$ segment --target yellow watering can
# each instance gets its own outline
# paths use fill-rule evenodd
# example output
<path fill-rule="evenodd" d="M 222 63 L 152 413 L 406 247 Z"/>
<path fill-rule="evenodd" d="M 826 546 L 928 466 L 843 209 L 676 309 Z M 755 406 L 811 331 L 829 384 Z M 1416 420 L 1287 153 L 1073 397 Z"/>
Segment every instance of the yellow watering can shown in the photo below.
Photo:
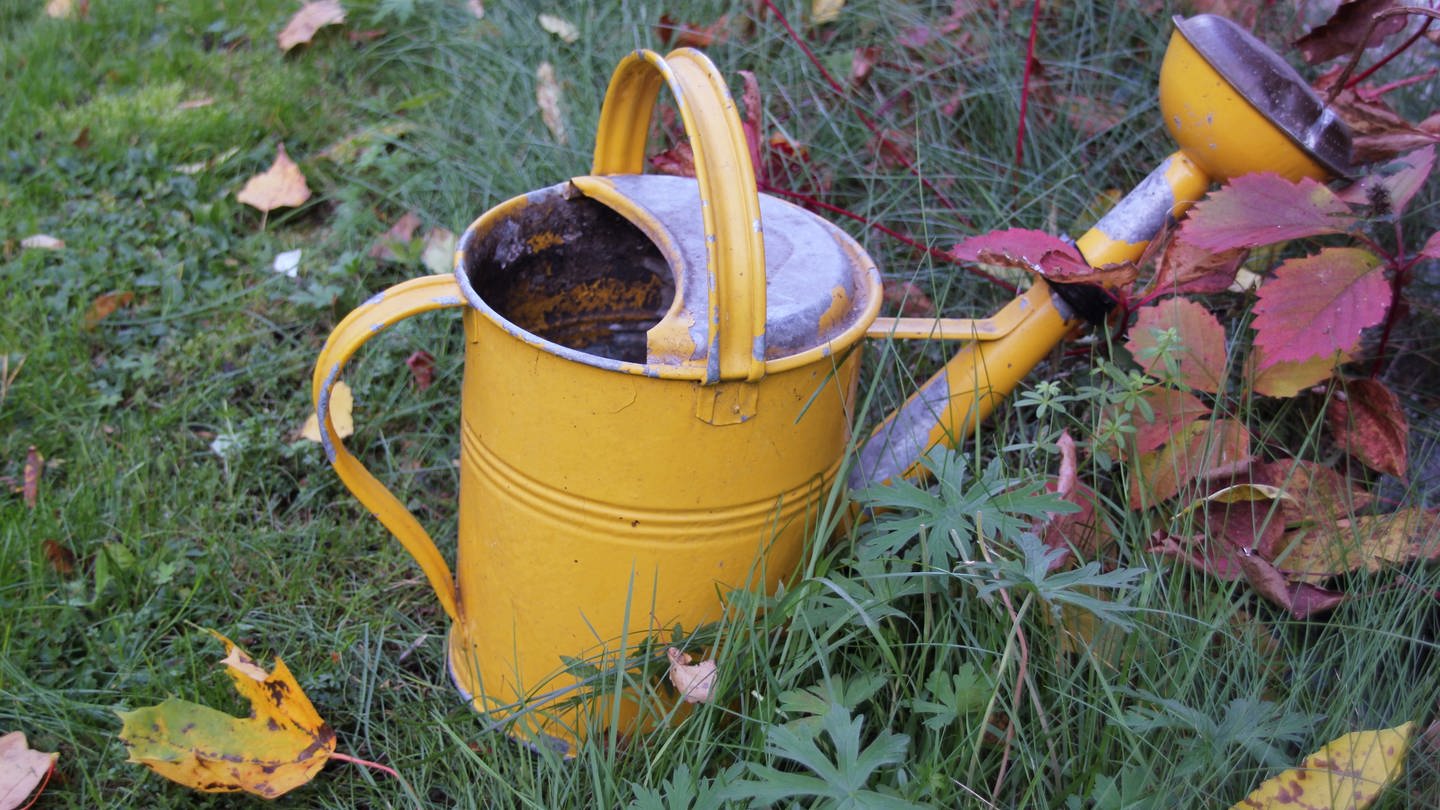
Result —
<path fill-rule="evenodd" d="M 773 587 L 794 572 L 821 505 L 847 460 L 863 336 L 968 340 L 954 360 L 873 433 L 856 458 L 847 483 L 864 487 L 908 473 L 935 443 L 960 441 L 1063 336 L 1078 326 L 1084 291 L 1060 291 L 1041 280 L 990 319 L 878 319 L 882 290 L 876 267 L 857 243 L 829 222 L 778 199 L 757 194 L 747 145 L 724 80 L 701 52 L 683 48 L 667 55 L 639 50 L 619 63 L 602 108 L 592 174 L 504 201 L 468 226 L 457 248 L 454 273 L 406 281 L 370 299 L 339 323 L 319 356 L 312 385 L 326 453 L 343 481 L 415 557 L 451 620 L 448 660 L 453 680 L 477 710 L 514 721 L 513 734 L 569 753 L 599 708 L 575 698 L 586 684 L 566 667 L 566 659 L 616 661 L 648 634 L 678 625 L 690 629 L 721 618 L 728 590 Z M 462 403 L 458 549 L 454 573 L 413 515 L 342 446 L 329 419 L 329 397 L 346 361 L 369 337 L 411 315 L 446 307 L 462 308 L 466 350 Z M 1131 220 L 1158 210 L 1157 228 L 1204 192 L 1206 178 L 1235 167 L 1202 169 L 1182 136 L 1182 151 L 1158 171 L 1163 189 L 1121 201 L 1128 229 L 1120 235 L 1103 221 L 1080 245 L 1093 263 L 1117 261 L 1145 246 Z M 652 106 L 663 83 L 673 94 L 695 155 L 696 179 L 642 175 Z M 629 725 L 637 707 L 626 701 L 617 720 Z M 1244 100 L 1214 99 L 1213 104 L 1250 107 Z"/>

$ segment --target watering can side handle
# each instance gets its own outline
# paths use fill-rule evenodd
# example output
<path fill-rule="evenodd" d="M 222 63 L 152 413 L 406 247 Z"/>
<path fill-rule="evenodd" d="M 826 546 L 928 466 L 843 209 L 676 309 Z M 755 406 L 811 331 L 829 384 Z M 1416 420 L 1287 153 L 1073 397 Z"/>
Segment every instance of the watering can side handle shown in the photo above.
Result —
<path fill-rule="evenodd" d="M 424 277 L 400 283 L 375 296 L 350 313 L 335 327 L 319 355 L 312 381 L 313 404 L 320 422 L 322 442 L 328 458 L 343 483 L 396 537 L 421 567 L 444 609 L 453 621 L 460 622 L 455 581 L 448 565 L 426 531 L 404 505 L 351 454 L 346 450 L 335 430 L 328 411 L 331 392 L 346 362 L 366 340 L 388 327 L 410 316 L 437 309 L 463 306 L 463 297 L 453 274 L 443 274 Z"/>
<path fill-rule="evenodd" d="M 600 114 L 592 174 L 643 174 L 650 119 L 662 84 L 669 86 L 692 146 L 700 195 L 711 289 L 708 305 L 711 369 L 707 382 L 723 380 L 758 380 L 765 373 L 766 290 L 764 245 L 754 168 L 738 112 L 722 75 L 704 53 L 691 48 L 679 48 L 663 57 L 651 50 L 638 50 L 621 60 L 612 77 Z"/>

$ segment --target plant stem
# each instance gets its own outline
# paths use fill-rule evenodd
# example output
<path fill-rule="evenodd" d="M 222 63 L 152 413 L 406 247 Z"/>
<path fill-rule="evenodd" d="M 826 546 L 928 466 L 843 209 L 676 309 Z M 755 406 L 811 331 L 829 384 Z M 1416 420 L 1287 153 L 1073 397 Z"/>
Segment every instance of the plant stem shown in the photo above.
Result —
<path fill-rule="evenodd" d="M 1026 55 L 1026 60 L 1023 71 L 1015 154 L 1015 165 L 1017 169 L 1021 166 L 1023 158 L 1023 146 L 1026 127 L 1026 116 L 1029 90 L 1037 36 L 1040 7 L 1040 0 L 1033 0 L 1032 11 Z"/>
<path fill-rule="evenodd" d="M 1435 18 L 1427 18 L 1419 30 L 1409 37 L 1406 41 L 1349 81 L 1345 86 L 1348 88 L 1353 87 L 1361 82 L 1405 51 L 1427 32 Z"/>
<path fill-rule="evenodd" d="M 382 764 L 358 758 L 337 751 L 330 754 L 331 759 L 347 762 L 369 768 L 381 771 L 394 778 L 399 778 L 398 772 L 391 768 Z"/>
<path fill-rule="evenodd" d="M 1397 7 L 1375 14 L 1366 30 L 1364 35 L 1359 41 L 1352 52 L 1351 57 L 1326 99 L 1326 106 L 1331 105 L 1342 91 L 1349 86 L 1349 78 L 1364 51 L 1368 48 L 1368 44 L 1375 28 L 1383 19 L 1399 15 L 1410 14 L 1421 15 L 1440 20 L 1440 12 L 1425 8 L 1411 7 Z M 1386 62 L 1395 56 L 1391 55 L 1385 58 Z M 1409 47 L 1409 41 L 1400 50 Z"/>

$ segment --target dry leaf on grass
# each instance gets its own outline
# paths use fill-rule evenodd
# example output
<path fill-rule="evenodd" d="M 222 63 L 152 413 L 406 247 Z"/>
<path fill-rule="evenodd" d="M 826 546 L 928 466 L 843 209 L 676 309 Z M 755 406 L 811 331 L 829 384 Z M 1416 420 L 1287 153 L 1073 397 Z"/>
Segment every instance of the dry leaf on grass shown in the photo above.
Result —
<path fill-rule="evenodd" d="M 813 24 L 820 25 L 832 22 L 838 18 L 845 5 L 845 0 L 812 0 L 811 19 Z"/>
<path fill-rule="evenodd" d="M 251 177 L 236 196 L 236 200 L 265 213 L 282 207 L 297 207 L 310 199 L 311 192 L 304 176 L 297 165 L 289 157 L 282 142 L 277 147 L 276 159 L 265 172 Z"/>
<path fill-rule="evenodd" d="M 92 330 L 112 314 L 119 309 L 130 306 L 134 299 L 134 293 L 130 291 L 112 291 L 96 297 L 91 303 L 83 319 L 84 330 Z"/>
<path fill-rule="evenodd" d="M 273 675 L 257 665 L 243 650 L 220 634 L 210 631 L 228 649 L 224 663 L 237 691 L 251 703 L 251 716 L 243 719 L 175 697 L 157 705 L 119 713 L 124 723 L 119 737 L 129 747 L 129 761 L 145 765 L 168 779 L 204 792 L 248 792 L 271 799 L 309 782 L 335 752 L 335 734 L 314 708 L 282 660 L 276 658 Z"/>
<path fill-rule="evenodd" d="M 0 737 L 0 810 L 10 810 L 31 806 L 27 799 L 39 789 L 43 789 L 43 785 L 52 770 L 59 754 L 42 752 L 30 749 L 24 732 L 14 731 Z"/>
<path fill-rule="evenodd" d="M 1361 810 L 1371 805 L 1377 796 L 1403 773 L 1403 764 L 1416 724 L 1408 722 L 1391 729 L 1354 732 L 1333 740 L 1308 757 L 1296 768 L 1285 771 L 1267 780 L 1240 802 L 1232 806 L 1232 810 Z"/>
<path fill-rule="evenodd" d="M 333 387 L 330 399 L 330 418 L 338 438 L 346 438 L 353 435 L 354 429 L 352 414 L 353 406 L 353 394 L 348 384 L 343 381 L 337 381 Z M 299 432 L 301 438 L 318 443 L 322 442 L 317 413 L 312 409 Z"/>
<path fill-rule="evenodd" d="M 49 0 L 45 7 L 45 12 L 48 17 L 59 19 L 66 19 L 78 17 L 83 18 L 88 16 L 89 8 L 89 0 Z"/>
<path fill-rule="evenodd" d="M 318 0 L 305 4 L 289 21 L 276 38 L 281 50 L 287 52 L 298 45 L 309 43 L 315 34 L 321 27 L 344 22 L 347 14 L 338 0 Z"/>
<path fill-rule="evenodd" d="M 543 120 L 558 144 L 565 146 L 568 142 L 568 134 L 560 108 L 561 98 L 561 89 L 558 83 L 553 65 L 547 61 L 540 64 L 536 72 L 536 101 Z"/>
<path fill-rule="evenodd" d="M 708 659 L 697 664 L 691 665 L 692 656 L 670 646 L 665 652 L 670 663 L 669 678 L 685 702 L 690 703 L 711 702 L 717 673 L 716 664 L 713 659 Z"/>
<path fill-rule="evenodd" d="M 28 508 L 33 509 L 37 506 L 40 477 L 43 471 L 44 460 L 34 446 L 30 446 L 27 452 L 23 468 L 23 480 L 22 489 L 24 502 Z"/>
<path fill-rule="evenodd" d="M 432 228 L 425 236 L 421 260 L 427 269 L 436 274 L 448 273 L 454 271 L 455 252 L 458 239 L 454 233 L 444 228 Z"/>
<path fill-rule="evenodd" d="M 408 246 L 421 223 L 417 214 L 412 211 L 404 214 L 379 238 L 371 248 L 368 255 L 380 261 L 391 262 L 399 261 L 399 257 L 395 251 L 396 246 Z"/>
<path fill-rule="evenodd" d="M 31 249 L 57 250 L 64 249 L 65 245 L 64 241 L 52 236 L 45 234 L 35 234 L 22 239 L 20 243 L 22 248 Z"/>
<path fill-rule="evenodd" d="M 580 35 L 577 26 L 565 19 L 555 15 L 541 13 L 537 16 L 539 23 L 544 30 L 554 35 L 567 44 L 572 44 L 578 41 Z"/>

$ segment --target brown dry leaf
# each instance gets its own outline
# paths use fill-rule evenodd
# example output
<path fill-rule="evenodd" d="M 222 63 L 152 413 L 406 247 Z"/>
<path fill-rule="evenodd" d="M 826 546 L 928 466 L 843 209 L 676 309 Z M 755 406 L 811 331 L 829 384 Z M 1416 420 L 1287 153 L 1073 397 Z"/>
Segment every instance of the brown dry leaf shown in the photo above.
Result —
<path fill-rule="evenodd" d="M 1197 420 L 1175 434 L 1160 451 L 1139 456 L 1137 470 L 1131 481 L 1130 506 L 1135 509 L 1169 500 L 1193 482 L 1211 480 L 1243 470 L 1252 462 L 1250 434 L 1244 425 L 1233 419 Z"/>
<path fill-rule="evenodd" d="M 45 9 L 45 14 L 49 17 L 57 19 L 83 18 L 88 16 L 90 0 L 48 0 Z"/>
<path fill-rule="evenodd" d="M 1358 517 L 1289 532 L 1281 544 L 1281 551 L 1273 557 L 1276 566 L 1292 579 L 1321 579 L 1362 569 L 1375 573 L 1388 564 L 1440 558 L 1440 516 L 1435 511 L 1411 508 L 1389 514 Z"/>
<path fill-rule="evenodd" d="M 1245 249 L 1235 249 L 1227 251 L 1215 251 L 1199 248 L 1179 239 L 1169 239 L 1161 254 L 1155 276 L 1151 283 L 1151 289 L 1177 294 L 1184 293 L 1206 294 L 1225 291 L 1233 284 L 1237 273 L 1249 251 Z"/>
<path fill-rule="evenodd" d="M 27 508 L 33 509 L 37 506 L 39 483 L 43 470 L 44 460 L 34 446 L 29 446 L 23 466 L 23 480 L 22 489 L 24 502 Z"/>
<path fill-rule="evenodd" d="M 716 665 L 714 659 L 708 659 L 697 664 L 691 665 L 692 656 L 673 647 L 667 647 L 666 654 L 670 663 L 669 678 L 685 702 L 690 703 L 711 702 L 717 674 Z"/>
<path fill-rule="evenodd" d="M 394 262 L 400 260 L 394 250 L 395 246 L 406 246 L 413 240 L 416 231 L 421 223 L 418 215 L 412 211 L 403 214 L 375 243 L 367 255 L 378 260 L 388 262 Z"/>
<path fill-rule="evenodd" d="M 1397 477 L 1404 477 L 1408 464 L 1408 422 L 1395 394 L 1380 381 L 1372 379 L 1354 379 L 1346 381 L 1344 392 L 1338 392 L 1326 413 L 1327 426 L 1344 450 L 1371 469 Z"/>
<path fill-rule="evenodd" d="M 297 207 L 310 199 L 311 192 L 304 176 L 297 165 L 289 157 L 282 142 L 277 147 L 276 159 L 265 172 L 251 177 L 236 196 L 237 201 L 267 213 L 280 207 Z"/>
<path fill-rule="evenodd" d="M 1393 110 L 1384 100 L 1381 93 L 1363 84 L 1343 89 L 1328 106 L 1348 124 L 1353 134 L 1352 160 L 1356 165 L 1392 158 L 1440 140 L 1440 130 L 1430 118 L 1418 125 L 1413 124 Z M 1322 97 L 1328 97 L 1343 70 L 1343 65 L 1338 65 L 1315 80 L 1313 85 Z"/>
<path fill-rule="evenodd" d="M 281 50 L 287 52 L 298 45 L 309 43 L 315 34 L 321 27 L 344 22 L 347 13 L 337 0 L 315 0 L 305 4 L 289 21 L 285 27 L 277 36 L 277 41 Z"/>
<path fill-rule="evenodd" d="M 1245 577 L 1238 564 L 1239 550 L 1227 543 L 1208 539 L 1204 534 L 1181 536 L 1162 531 L 1155 531 L 1145 552 L 1174 558 L 1192 568 L 1225 581 L 1235 581 Z"/>
<path fill-rule="evenodd" d="M 1057 441 L 1061 462 L 1055 479 L 1046 482 L 1046 488 L 1064 500 L 1079 507 L 1079 511 L 1067 513 L 1048 513 L 1045 518 L 1037 521 L 1031 530 L 1050 548 L 1065 552 L 1050 563 L 1050 570 L 1056 570 L 1071 563 L 1076 548 L 1085 558 L 1094 558 L 1110 539 L 1108 528 L 1097 516 L 1095 493 L 1079 481 L 1077 451 L 1074 441 L 1066 429 Z"/>
<path fill-rule="evenodd" d="M 578 41 L 580 37 L 579 29 L 571 22 L 556 15 L 541 13 L 537 18 L 541 28 L 568 44 L 572 44 Z"/>
<path fill-rule="evenodd" d="M 0 736 L 0 810 L 10 810 L 31 806 L 34 800 L 27 801 L 33 792 L 38 796 L 54 767 L 59 754 L 42 752 L 31 749 L 23 732 L 15 731 Z"/>
<path fill-rule="evenodd" d="M 435 361 L 433 355 L 424 350 L 417 350 L 408 357 L 405 362 L 411 373 L 412 379 L 417 388 L 422 391 L 428 389 L 433 382 Z"/>
<path fill-rule="evenodd" d="M 678 20 L 663 12 L 656 26 L 656 36 L 665 47 L 691 47 L 705 49 L 728 38 L 729 15 L 722 15 L 709 25 L 703 26 Z"/>
<path fill-rule="evenodd" d="M 347 383 L 342 380 L 335 383 L 330 400 L 330 419 L 339 438 L 346 438 L 354 434 L 353 413 L 353 393 Z M 301 438 L 317 443 L 321 443 L 321 433 L 317 413 L 312 409 L 299 432 Z"/>
<path fill-rule="evenodd" d="M 552 64 L 546 61 L 539 64 L 536 73 L 536 101 L 543 121 L 559 145 L 568 144 L 568 135 L 561 108 L 562 91 L 556 77 L 555 70 Z"/>
<path fill-rule="evenodd" d="M 1273 564 L 1256 553 L 1242 549 L 1235 559 L 1250 584 L 1261 596 L 1286 609 L 1299 620 L 1317 613 L 1329 611 L 1340 604 L 1347 597 L 1342 593 L 1328 590 L 1306 582 L 1293 583 Z"/>
<path fill-rule="evenodd" d="M 83 325 L 86 330 L 92 330 L 101 322 L 119 309 L 130 306 L 134 299 L 134 293 L 130 291 L 112 291 L 96 297 L 91 303 L 83 319 Z"/>
<path fill-rule="evenodd" d="M 26 249 L 61 250 L 65 248 L 65 242 L 55 237 L 45 234 L 35 234 L 21 239 L 20 246 Z"/>
<path fill-rule="evenodd" d="M 1137 410 L 1132 416 L 1136 431 L 1134 435 L 1134 452 L 1141 455 L 1153 452 L 1162 446 L 1173 436 L 1178 435 L 1192 423 L 1211 414 L 1211 408 L 1191 393 L 1168 387 L 1158 385 L 1147 388 L 1141 395 L 1151 411 L 1152 419 L 1146 420 L 1143 413 Z"/>
<path fill-rule="evenodd" d="M 1288 459 L 1259 464 L 1251 469 L 1254 482 L 1278 487 L 1292 499 L 1282 502 L 1281 506 L 1286 525 L 1292 527 L 1302 523 L 1325 522 L 1350 516 L 1371 503 L 1372 495 L 1356 486 L 1334 469 L 1314 462 Z"/>
<path fill-rule="evenodd" d="M 811 9 L 811 20 L 814 25 L 821 25 L 832 22 L 838 18 L 845 5 L 845 0 L 812 0 Z"/>
<path fill-rule="evenodd" d="M 477 19 L 483 19 L 485 15 L 484 3 L 480 0 L 467 0 L 466 5 L 466 9 Z"/>
<path fill-rule="evenodd" d="M 73 552 L 67 547 L 52 539 L 42 541 L 42 552 L 53 569 L 62 576 L 69 576 L 75 572 L 76 558 Z"/>
<path fill-rule="evenodd" d="M 908 281 L 890 280 L 883 281 L 883 299 L 886 304 L 896 309 L 899 317 L 934 317 L 937 313 L 937 309 L 931 300 L 918 285 Z"/>
<path fill-rule="evenodd" d="M 317 712 L 284 663 L 277 657 L 272 674 L 260 667 L 237 645 L 214 631 L 208 631 L 226 645 L 227 655 L 223 662 L 237 691 L 251 703 L 251 716 L 243 719 L 175 697 L 157 705 L 119 713 L 124 725 L 119 736 L 129 749 L 129 761 L 142 764 L 171 780 L 203 792 L 246 792 L 272 799 L 309 782 L 335 752 L 335 734 Z"/>
<path fill-rule="evenodd" d="M 1306 62 L 1312 65 L 1350 54 L 1361 44 L 1376 14 L 1396 5 L 1396 0 L 1344 0 L 1327 21 L 1308 32 L 1293 43 L 1300 51 Z M 1365 44 L 1366 49 L 1380 45 L 1385 37 L 1402 29 L 1408 20 L 1403 15 L 1383 19 L 1374 28 Z"/>

